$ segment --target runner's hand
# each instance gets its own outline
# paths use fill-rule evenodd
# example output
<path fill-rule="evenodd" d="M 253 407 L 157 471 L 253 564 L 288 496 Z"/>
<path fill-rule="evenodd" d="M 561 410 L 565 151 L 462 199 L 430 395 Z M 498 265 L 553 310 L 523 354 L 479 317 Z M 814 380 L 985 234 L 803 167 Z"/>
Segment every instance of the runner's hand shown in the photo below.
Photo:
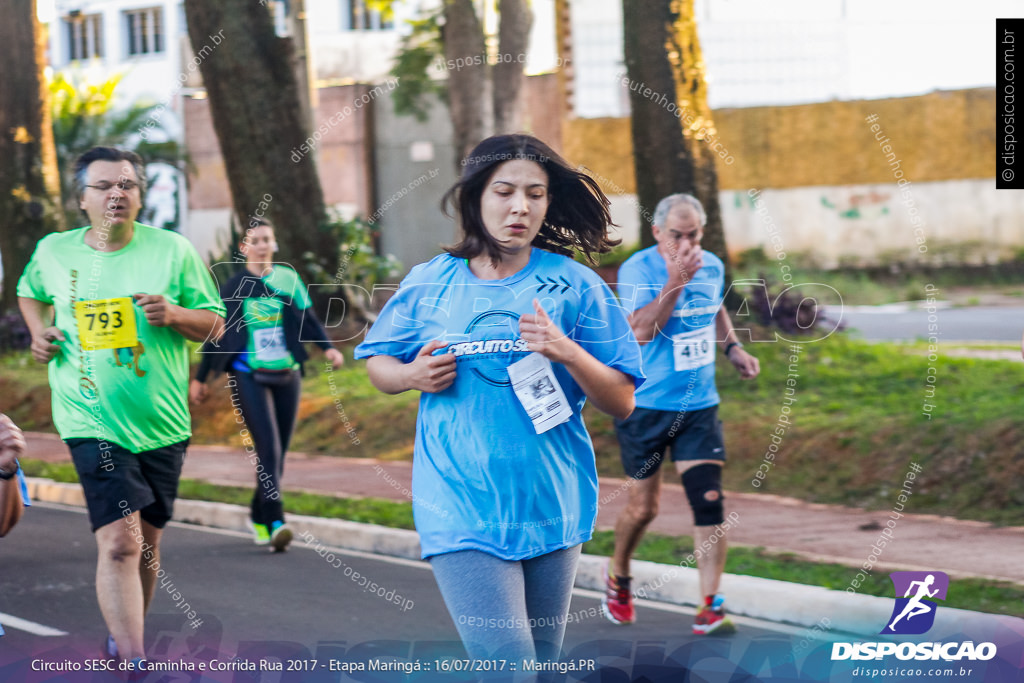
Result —
<path fill-rule="evenodd" d="M 332 366 L 332 370 L 337 370 L 344 364 L 344 356 L 340 351 L 334 348 L 332 348 L 325 351 L 325 356 Z"/>
<path fill-rule="evenodd" d="M 686 285 L 703 265 L 702 255 L 703 251 L 699 244 L 691 246 L 690 242 L 681 242 L 679 247 L 669 242 L 663 242 L 658 244 L 658 250 L 665 261 L 669 276 L 669 282 L 679 285 Z"/>
<path fill-rule="evenodd" d="M 728 359 L 739 372 L 741 379 L 753 379 L 760 373 L 759 360 L 737 346 L 732 349 L 729 354 Z"/>
<path fill-rule="evenodd" d="M 190 381 L 189 390 L 189 400 L 192 405 L 198 405 L 205 401 L 209 392 L 208 388 L 205 383 L 204 383 L 194 379 Z"/>
<path fill-rule="evenodd" d="M 146 321 L 151 325 L 157 327 L 170 327 L 174 322 L 174 312 L 177 307 L 169 302 L 161 295 L 140 294 L 133 295 L 136 304 L 141 308 L 145 315 Z"/>
<path fill-rule="evenodd" d="M 60 351 L 60 347 L 53 343 L 56 341 L 66 341 L 65 337 L 62 331 L 56 327 L 48 327 L 43 330 L 42 334 L 38 337 L 33 336 L 30 349 L 34 360 L 42 364 L 46 364 Z"/>
<path fill-rule="evenodd" d="M 22 432 L 7 415 L 0 414 L 0 468 L 8 472 L 14 469 L 15 460 L 23 454 L 27 445 Z"/>
<path fill-rule="evenodd" d="M 447 343 L 435 340 L 424 345 L 420 350 L 415 359 L 406 365 L 408 388 L 430 393 L 437 393 L 445 390 L 453 383 L 456 375 L 456 357 L 452 354 L 446 353 L 435 356 L 431 355 L 435 350 L 446 347 Z"/>
<path fill-rule="evenodd" d="M 535 314 L 531 315 L 527 314 L 520 317 L 520 335 L 522 339 L 528 341 L 528 350 L 540 353 L 553 362 L 566 363 L 571 362 L 580 348 L 578 344 L 567 337 L 565 333 L 551 320 L 537 299 L 533 299 Z"/>

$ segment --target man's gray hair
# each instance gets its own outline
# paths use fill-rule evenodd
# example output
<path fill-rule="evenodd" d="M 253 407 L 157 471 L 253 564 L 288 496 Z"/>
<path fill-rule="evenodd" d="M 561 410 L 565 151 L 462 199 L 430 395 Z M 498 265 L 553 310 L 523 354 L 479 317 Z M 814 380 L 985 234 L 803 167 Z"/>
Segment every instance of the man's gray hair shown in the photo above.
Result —
<path fill-rule="evenodd" d="M 653 217 L 653 225 L 657 226 L 661 228 L 674 208 L 680 204 L 685 204 L 691 206 L 697 214 L 701 227 L 705 227 L 707 220 L 707 215 L 700 201 L 695 197 L 689 194 L 682 193 L 678 193 L 667 196 L 658 202 Z"/>

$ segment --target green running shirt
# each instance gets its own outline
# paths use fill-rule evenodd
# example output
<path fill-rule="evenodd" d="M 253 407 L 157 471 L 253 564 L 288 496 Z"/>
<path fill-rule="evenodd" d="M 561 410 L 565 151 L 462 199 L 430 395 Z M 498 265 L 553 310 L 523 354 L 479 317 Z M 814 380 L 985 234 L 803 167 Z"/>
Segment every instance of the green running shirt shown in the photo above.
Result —
<path fill-rule="evenodd" d="M 61 438 L 93 438 L 113 442 L 133 452 L 143 452 L 178 442 L 192 436 L 188 406 L 189 348 L 187 339 L 169 327 L 152 327 L 132 298 L 134 294 L 161 294 L 171 303 L 186 308 L 212 310 L 224 317 L 225 308 L 208 270 L 188 240 L 175 233 L 135 223 L 133 239 L 122 249 L 112 252 L 98 252 L 84 243 L 87 227 L 48 235 L 40 241 L 18 284 L 17 296 L 39 300 L 54 307 L 54 325 L 62 331 L 66 340 L 56 342 L 62 349 L 48 365 L 54 422 Z M 127 337 L 137 341 L 134 345 L 112 348 L 103 345 L 122 344 Z"/>

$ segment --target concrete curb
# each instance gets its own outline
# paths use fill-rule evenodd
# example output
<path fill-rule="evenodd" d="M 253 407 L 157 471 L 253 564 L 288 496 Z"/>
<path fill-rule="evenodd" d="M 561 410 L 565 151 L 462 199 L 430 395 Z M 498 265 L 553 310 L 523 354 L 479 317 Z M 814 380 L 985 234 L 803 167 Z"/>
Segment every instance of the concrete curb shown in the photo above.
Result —
<path fill-rule="evenodd" d="M 415 560 L 420 559 L 420 548 L 418 535 L 415 531 L 391 528 L 373 524 L 358 523 L 345 520 L 289 514 L 286 520 L 296 536 L 296 542 L 301 542 L 304 535 L 313 537 L 310 542 L 316 541 L 325 546 Z M 175 503 L 174 521 L 204 526 L 248 532 L 249 509 L 243 506 L 214 502 L 178 499 Z"/>
<path fill-rule="evenodd" d="M 728 597 L 729 613 L 796 626 L 866 636 L 879 641 L 879 631 L 887 622 L 893 606 L 893 599 L 870 596 L 787 582 L 725 573 L 721 588 Z M 289 514 L 288 521 L 299 541 L 306 534 L 325 546 L 415 560 L 421 558 L 418 534 L 414 531 L 335 519 Z M 634 591 L 649 600 L 685 606 L 695 606 L 694 598 L 699 594 L 699 575 L 694 568 L 635 560 L 632 564 Z M 175 504 L 174 521 L 221 529 L 248 531 L 249 510 L 242 506 L 214 502 L 178 499 Z M 27 478 L 31 500 L 84 507 L 84 497 L 80 486 L 36 478 Z M 604 592 L 607 558 L 583 554 L 580 559 L 575 587 Z M 937 612 L 934 626 L 957 630 L 974 612 L 944 607 Z"/>

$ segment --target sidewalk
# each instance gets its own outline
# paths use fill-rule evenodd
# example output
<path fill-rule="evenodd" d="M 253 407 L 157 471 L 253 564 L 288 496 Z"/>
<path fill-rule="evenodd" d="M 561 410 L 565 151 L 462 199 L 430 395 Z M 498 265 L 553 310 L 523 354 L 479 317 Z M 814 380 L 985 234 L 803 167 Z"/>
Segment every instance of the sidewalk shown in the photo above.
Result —
<path fill-rule="evenodd" d="M 726 492 L 727 513 L 737 512 L 740 522 L 728 533 L 731 545 L 762 546 L 770 550 L 791 552 L 812 559 L 862 567 L 890 517 L 890 511 L 870 511 L 811 503 L 770 495 Z M 1024 527 L 996 527 L 984 522 L 962 521 L 937 516 L 905 514 L 895 522 L 892 539 L 877 556 L 874 572 L 897 570 L 941 570 L 955 577 L 977 576 L 1024 584 Z M 299 490 L 345 497 L 373 497 L 410 501 L 411 463 L 288 453 L 284 478 L 285 490 Z M 256 477 L 243 450 L 214 446 L 191 446 L 182 476 L 224 485 L 253 486 Z M 662 490 L 660 513 L 648 530 L 667 535 L 693 535 L 691 513 L 681 486 L 665 486 Z M 626 479 L 601 478 L 599 529 L 611 529 L 628 496 Z M 28 457 L 53 462 L 70 462 L 67 449 L 56 435 L 26 432 Z"/>

